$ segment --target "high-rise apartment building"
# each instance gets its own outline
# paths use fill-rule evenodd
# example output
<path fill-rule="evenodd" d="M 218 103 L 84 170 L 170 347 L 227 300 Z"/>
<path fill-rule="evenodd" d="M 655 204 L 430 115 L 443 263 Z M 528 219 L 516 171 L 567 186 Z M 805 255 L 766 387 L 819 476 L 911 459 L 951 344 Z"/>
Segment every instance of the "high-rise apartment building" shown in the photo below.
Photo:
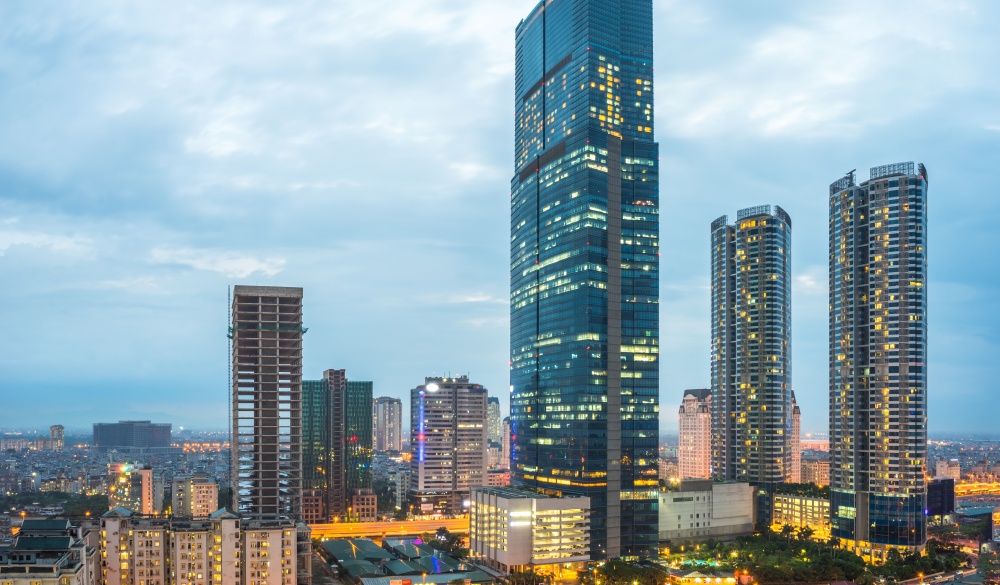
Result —
<path fill-rule="evenodd" d="M 302 319 L 302 289 L 284 287 L 234 286 L 230 330 L 232 365 L 232 448 L 231 481 L 234 507 L 239 516 L 260 519 L 299 518 L 302 481 L 302 341 L 304 331 Z"/>
<path fill-rule="evenodd" d="M 682 479 L 711 477 L 712 431 L 712 398 L 710 389 L 685 389 L 679 412 L 679 431 L 678 454 L 679 473 Z"/>
<path fill-rule="evenodd" d="M 906 162 L 870 168 L 870 179 L 857 185 L 853 171 L 829 187 L 829 257 L 830 471 L 832 535 L 853 544 L 864 557 L 882 558 L 891 547 L 922 548 L 926 541 L 925 509 L 927 460 L 927 294 L 927 172 L 924 166 Z"/>
<path fill-rule="evenodd" d="M 110 508 L 125 507 L 142 514 L 151 515 L 160 510 L 155 507 L 154 485 L 154 475 L 151 467 L 134 464 L 126 463 L 122 464 L 108 464 L 108 499 Z"/>
<path fill-rule="evenodd" d="M 454 377 L 427 377 L 424 384 L 411 390 L 411 444 L 412 452 L 409 498 L 412 514 L 444 513 L 451 514 L 468 511 L 470 488 L 487 485 L 487 388 L 470 382 L 467 376 Z"/>
<path fill-rule="evenodd" d="M 105 585 L 294 585 L 311 582 L 311 543 L 306 533 L 291 520 L 244 520 L 224 509 L 214 512 L 205 520 L 174 520 L 142 517 L 125 508 L 115 508 L 102 516 L 100 535 L 100 571 Z"/>
<path fill-rule="evenodd" d="M 303 484 L 305 489 L 322 492 L 321 514 L 330 519 L 346 518 L 354 489 L 372 489 L 371 463 L 372 459 L 372 382 L 347 380 L 346 370 L 329 369 L 325 371 L 322 380 L 303 380 Z"/>
<path fill-rule="evenodd" d="M 488 439 L 490 444 L 499 448 L 501 443 L 502 419 L 499 399 L 492 396 L 488 398 Z"/>
<path fill-rule="evenodd" d="M 801 412 L 796 400 L 794 392 L 792 392 L 792 423 L 790 437 L 791 463 L 791 467 L 788 481 L 792 483 L 801 483 L 802 472 L 801 463 Z"/>
<path fill-rule="evenodd" d="M 59 449 L 64 446 L 65 430 L 63 425 L 52 425 L 50 428 L 50 439 L 53 449 Z"/>
<path fill-rule="evenodd" d="M 639 557 L 657 554 L 658 325 L 659 215 L 657 143 L 653 139 L 652 0 L 547 0 L 539 3 L 517 27 L 515 35 L 515 170 L 511 183 L 511 416 L 514 440 L 512 483 L 558 494 L 589 497 L 593 558 Z"/>
<path fill-rule="evenodd" d="M 758 485 L 773 485 L 788 481 L 792 471 L 792 418 L 793 412 L 791 382 L 791 219 L 782 208 L 764 205 L 740 210 L 735 224 L 729 224 L 725 215 L 711 223 L 712 406 L 713 410 L 713 475 L 724 479 L 747 482 Z"/>
<path fill-rule="evenodd" d="M 510 469 L 511 459 L 511 426 L 510 417 L 504 417 L 502 424 L 501 448 L 501 452 L 499 464 L 499 469 Z"/>
<path fill-rule="evenodd" d="M 402 451 L 402 403 L 400 399 L 389 397 L 379 397 L 374 400 L 374 451 Z"/>
<path fill-rule="evenodd" d="M 219 485 L 215 479 L 203 473 L 196 473 L 188 475 L 180 475 L 173 478 L 171 494 L 171 506 L 173 518 L 186 518 L 199 519 L 206 518 L 219 509 L 218 493 Z"/>

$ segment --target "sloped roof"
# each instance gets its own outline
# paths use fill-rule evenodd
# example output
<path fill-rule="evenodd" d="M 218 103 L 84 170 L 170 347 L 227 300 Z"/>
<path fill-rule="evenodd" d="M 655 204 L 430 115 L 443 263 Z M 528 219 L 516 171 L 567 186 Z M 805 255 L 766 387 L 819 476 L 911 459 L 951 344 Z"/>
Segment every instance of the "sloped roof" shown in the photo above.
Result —
<path fill-rule="evenodd" d="M 39 537 L 33 536 L 18 536 L 13 549 L 20 550 L 38 551 L 67 550 L 71 547 L 73 541 L 72 537 L 66 536 L 43 536 Z"/>

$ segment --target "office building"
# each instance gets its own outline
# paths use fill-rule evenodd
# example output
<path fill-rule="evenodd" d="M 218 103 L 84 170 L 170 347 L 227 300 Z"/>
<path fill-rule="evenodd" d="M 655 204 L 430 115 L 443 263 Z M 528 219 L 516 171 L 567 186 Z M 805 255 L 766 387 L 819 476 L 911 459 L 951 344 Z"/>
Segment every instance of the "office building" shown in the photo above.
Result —
<path fill-rule="evenodd" d="M 374 451 L 402 451 L 402 403 L 400 399 L 389 397 L 380 397 L 375 399 L 374 406 Z"/>
<path fill-rule="evenodd" d="M 856 185 L 854 171 L 830 186 L 829 266 L 830 462 L 832 535 L 852 544 L 863 557 L 881 560 L 890 548 L 902 547 L 906 551 L 921 550 L 926 542 L 927 404 L 926 400 L 927 312 L 926 198 L 928 185 L 926 168 L 907 162 L 871 168 L 869 180 Z"/>
<path fill-rule="evenodd" d="M 303 484 L 305 489 L 322 491 L 323 495 L 321 514 L 328 519 L 346 519 L 355 489 L 372 489 L 372 431 L 373 417 L 372 382 L 348 380 L 345 369 L 325 370 L 322 380 L 307 380 L 303 382 Z"/>
<path fill-rule="evenodd" d="M 501 449 L 499 468 L 509 470 L 510 468 L 512 451 L 511 450 L 511 426 L 510 417 L 504 417 L 502 424 Z"/>
<path fill-rule="evenodd" d="M 491 444 L 499 447 L 501 443 L 502 421 L 499 399 L 491 395 L 488 399 L 488 439 Z"/>
<path fill-rule="evenodd" d="M 151 467 L 125 463 L 123 464 L 109 464 L 108 489 L 109 508 L 124 507 L 135 510 L 142 514 L 151 515 L 160 511 L 155 506 L 153 479 L 153 471 Z"/>
<path fill-rule="evenodd" d="M 93 444 L 101 451 L 113 450 L 122 451 L 143 450 L 153 452 L 171 448 L 171 423 L 154 423 L 146 421 L 121 421 L 117 423 L 93 423 Z"/>
<path fill-rule="evenodd" d="M 230 330 L 232 365 L 232 447 L 231 480 L 235 510 L 241 517 L 259 520 L 298 519 L 300 515 L 302 480 L 302 343 L 304 331 L 302 317 L 302 288 L 234 286 Z"/>
<path fill-rule="evenodd" d="M 818 486 L 826 486 L 830 484 L 830 463 L 828 459 L 804 459 L 801 463 L 801 483 L 813 483 Z"/>
<path fill-rule="evenodd" d="M 515 28 L 515 169 L 511 184 L 511 415 L 514 444 L 512 482 L 517 485 L 590 498 L 593 559 L 656 555 L 659 313 L 659 246 L 658 145 L 653 139 L 652 0 L 556 0 L 539 2 Z"/>
<path fill-rule="evenodd" d="M 711 478 L 712 430 L 712 401 L 710 389 L 685 390 L 679 412 L 679 427 L 678 460 L 680 478 Z"/>
<path fill-rule="evenodd" d="M 802 464 L 801 449 L 801 412 L 796 400 L 794 392 L 792 392 L 791 400 L 792 402 L 792 421 L 790 437 L 791 463 L 791 469 L 788 481 L 792 483 L 800 483 L 802 475 L 801 462 Z"/>
<path fill-rule="evenodd" d="M 346 384 L 346 374 L 344 370 L 328 370 L 327 375 L 322 380 L 302 380 L 302 433 L 303 507 L 307 506 L 304 500 L 308 497 L 309 510 L 308 517 L 303 509 L 303 520 L 308 523 L 327 522 L 330 518 L 332 494 L 331 486 L 333 475 L 333 456 L 334 450 L 333 429 L 334 397 L 337 393 L 330 388 L 343 388 Z M 317 514 L 321 519 L 317 520 Z"/>
<path fill-rule="evenodd" d="M 674 543 L 711 540 L 729 540 L 752 534 L 754 521 L 754 490 L 748 483 L 718 482 L 706 479 L 687 479 L 681 481 L 678 490 L 659 492 L 659 540 Z"/>
<path fill-rule="evenodd" d="M 487 388 L 470 382 L 467 376 L 455 377 L 427 377 L 424 384 L 411 390 L 411 417 L 412 451 L 409 502 L 412 514 L 454 514 L 468 511 L 470 488 L 487 485 Z"/>
<path fill-rule="evenodd" d="M 470 558 L 475 562 L 506 573 L 522 570 L 533 570 L 544 574 L 551 567 L 558 570 L 560 564 L 577 564 L 581 570 L 590 558 L 589 512 L 590 503 L 587 497 L 553 497 L 506 487 L 480 487 L 472 490 L 470 516 Z"/>
<path fill-rule="evenodd" d="M 32 518 L 27 518 L 22 523 L 19 531 L 11 543 L 0 544 L 0 582 L 4 585 L 97 585 L 100 581 L 100 552 L 95 542 L 88 538 L 80 528 L 73 527 L 68 520 Z"/>
<path fill-rule="evenodd" d="M 335 448 L 334 461 L 334 506 L 330 511 L 333 516 L 341 515 L 346 511 L 337 507 L 341 504 L 349 506 L 357 490 L 369 490 L 373 489 L 372 468 L 372 433 L 373 382 L 352 380 L 348 379 L 343 393 L 341 415 L 335 417 L 335 421 L 343 420 L 343 424 L 334 423 L 334 444 Z M 343 476 L 343 485 L 338 487 L 337 480 Z"/>
<path fill-rule="evenodd" d="M 172 520 L 143 517 L 125 508 L 116 508 L 101 516 L 100 544 L 105 585 L 286 585 L 307 584 L 311 582 L 311 546 L 308 529 L 289 520 L 243 520 L 227 510 L 218 510 L 203 520 Z"/>
<path fill-rule="evenodd" d="M 792 473 L 792 420 L 793 410 L 791 384 L 791 219 L 782 208 L 764 205 L 739 210 L 736 224 L 729 224 L 725 215 L 711 223 L 711 293 L 712 349 L 711 359 L 713 423 L 713 474 L 720 478 L 769 486 L 789 481 Z"/>
<path fill-rule="evenodd" d="M 955 488 L 956 480 L 949 477 L 940 477 L 931 480 L 928 484 L 927 493 L 927 516 L 934 517 L 939 517 L 949 515 L 954 513 L 956 509 L 956 503 Z"/>
<path fill-rule="evenodd" d="M 772 531 L 781 532 L 783 526 L 787 525 L 797 529 L 808 528 L 812 530 L 812 538 L 822 542 L 828 541 L 830 537 L 830 501 L 828 497 L 815 496 L 785 493 L 775 493 L 773 496 Z"/>
<path fill-rule="evenodd" d="M 171 501 L 172 517 L 177 518 L 188 518 L 199 519 L 206 518 L 220 508 L 218 499 L 219 487 L 216 479 L 203 473 L 194 473 L 196 474 L 174 476 L 172 484 Z"/>

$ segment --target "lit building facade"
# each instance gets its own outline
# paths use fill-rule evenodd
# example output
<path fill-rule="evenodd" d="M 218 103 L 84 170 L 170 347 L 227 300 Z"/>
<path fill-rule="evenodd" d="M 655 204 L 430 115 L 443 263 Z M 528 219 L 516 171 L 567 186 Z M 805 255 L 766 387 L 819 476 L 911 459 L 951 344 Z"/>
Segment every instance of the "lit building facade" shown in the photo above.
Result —
<path fill-rule="evenodd" d="M 123 464 L 109 464 L 109 478 L 108 493 L 109 507 L 114 508 L 120 506 L 135 510 L 140 513 L 150 515 L 160 511 L 154 505 L 153 471 L 151 467 L 125 463 Z"/>
<path fill-rule="evenodd" d="M 355 489 L 372 489 L 373 382 L 348 380 L 345 369 L 329 369 L 324 372 L 322 380 L 308 380 L 303 382 L 303 481 L 305 489 L 323 492 L 322 513 L 329 519 L 346 518 Z M 309 502 L 315 509 L 315 500 Z"/>
<path fill-rule="evenodd" d="M 225 510 L 218 510 L 202 521 L 153 519 L 136 515 L 124 508 L 116 508 L 102 516 L 100 530 L 101 567 L 104 585 L 216 585 L 225 584 L 252 585 L 291 585 L 311 583 L 311 554 L 308 530 L 289 520 L 266 521 L 244 520 Z"/>
<path fill-rule="evenodd" d="M 589 497 L 593 559 L 654 556 L 657 551 L 657 479 L 659 310 L 659 244 L 658 145 L 653 139 L 652 0 L 553 0 L 539 3 L 517 27 L 515 37 L 515 171 L 511 184 L 511 415 L 514 450 L 511 482 L 561 495 Z"/>
<path fill-rule="evenodd" d="M 813 531 L 812 538 L 822 542 L 828 541 L 830 537 L 830 500 L 826 497 L 776 493 L 773 497 L 772 530 L 779 533 L 783 526 L 787 525 L 797 529 L 808 528 Z"/>
<path fill-rule="evenodd" d="M 801 412 L 796 400 L 794 392 L 792 392 L 792 421 L 790 437 L 790 446 L 791 468 L 788 481 L 792 483 L 799 483 L 802 481 L 801 435 Z"/>
<path fill-rule="evenodd" d="M 830 462 L 826 459 L 808 459 L 801 461 L 802 472 L 801 483 L 812 483 L 818 486 L 826 486 L 830 484 Z"/>
<path fill-rule="evenodd" d="M 748 482 L 758 485 L 775 485 L 789 480 L 792 472 L 792 446 L 793 402 L 791 386 L 791 219 L 782 208 L 764 205 L 740 210 L 735 224 L 729 224 L 725 215 L 711 223 L 711 272 L 713 449 L 712 466 L 714 475 L 723 479 Z"/>
<path fill-rule="evenodd" d="M 402 451 L 402 403 L 400 399 L 389 397 L 380 397 L 375 399 L 374 406 L 374 446 L 375 451 Z"/>
<path fill-rule="evenodd" d="M 17 535 L 11 543 L 0 544 L 0 582 L 4 585 L 98 585 L 100 581 L 100 552 L 96 542 L 92 542 L 81 529 L 73 527 L 68 520 L 28 518 L 24 520 Z"/>
<path fill-rule="evenodd" d="M 568 497 L 557 498 L 505 487 L 486 487 L 472 489 L 470 516 L 470 557 L 476 562 L 507 573 L 519 570 L 538 570 L 547 565 L 578 563 L 582 566 L 590 559 L 589 509 L 590 503 L 587 497 Z"/>
<path fill-rule="evenodd" d="M 830 441 L 831 528 L 833 536 L 852 543 L 861 556 L 883 559 L 888 548 L 922 549 L 926 541 L 927 405 L 926 397 L 927 317 L 927 275 L 926 232 L 927 170 L 908 162 L 871 168 L 869 180 L 857 185 L 853 172 L 832 184 L 829 189 Z"/>
<path fill-rule="evenodd" d="M 712 431 L 712 405 L 711 390 L 706 389 L 685 390 L 679 412 L 678 466 L 680 478 L 711 478 Z"/>
<path fill-rule="evenodd" d="M 302 476 L 302 339 L 305 332 L 302 320 L 302 288 L 243 286 L 234 286 L 230 327 L 232 366 L 232 462 L 231 466 L 234 507 L 239 515 L 260 520 L 285 518 L 296 519 L 300 516 Z"/>
<path fill-rule="evenodd" d="M 502 419 L 499 398 L 492 396 L 488 398 L 488 439 L 490 443 L 499 447 L 501 442 L 501 435 Z"/>
<path fill-rule="evenodd" d="M 63 425 L 52 425 L 50 428 L 50 439 L 53 449 L 61 449 L 64 445 L 65 433 L 65 429 Z"/>
<path fill-rule="evenodd" d="M 219 509 L 218 498 L 219 487 L 217 481 L 206 474 L 177 475 L 173 478 L 171 494 L 171 507 L 173 517 L 201 519 L 207 517 Z"/>
<path fill-rule="evenodd" d="M 453 514 L 467 511 L 470 488 L 487 485 L 487 388 L 470 382 L 467 376 L 455 377 L 427 377 L 424 384 L 411 390 L 411 445 L 412 451 L 409 502 L 413 514 Z"/>

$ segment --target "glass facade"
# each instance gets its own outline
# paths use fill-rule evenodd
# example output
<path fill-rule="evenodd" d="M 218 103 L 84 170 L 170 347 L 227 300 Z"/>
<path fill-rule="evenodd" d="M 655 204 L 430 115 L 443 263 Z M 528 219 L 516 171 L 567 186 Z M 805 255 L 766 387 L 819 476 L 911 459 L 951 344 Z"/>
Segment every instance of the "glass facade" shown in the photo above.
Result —
<path fill-rule="evenodd" d="M 926 365 L 926 199 L 928 182 L 925 166 L 907 162 L 871 168 L 870 179 L 857 186 L 852 173 L 830 186 L 829 250 L 830 254 L 830 471 L 832 491 L 831 523 L 835 537 L 851 541 L 862 555 L 881 559 L 890 547 L 921 548 L 926 540 Z"/>
<path fill-rule="evenodd" d="M 655 556 L 657 550 L 658 322 L 659 229 L 658 146 L 653 140 L 652 0 L 545 0 L 517 26 L 515 50 L 515 172 L 511 186 L 511 400 L 513 482 L 553 493 L 589 496 L 591 503 L 592 558 Z"/>
<path fill-rule="evenodd" d="M 730 225 L 725 215 L 711 224 L 712 260 L 711 268 L 713 451 L 713 475 L 724 479 L 748 482 L 760 486 L 771 486 L 791 480 L 794 468 L 793 446 L 794 400 L 791 385 L 791 219 L 781 207 L 765 205 L 739 210 L 736 224 Z"/>
<path fill-rule="evenodd" d="M 357 489 L 369 489 L 373 487 L 371 470 L 373 449 L 372 441 L 373 405 L 373 382 L 347 380 L 345 388 L 344 426 L 345 496 L 348 501 Z"/>

